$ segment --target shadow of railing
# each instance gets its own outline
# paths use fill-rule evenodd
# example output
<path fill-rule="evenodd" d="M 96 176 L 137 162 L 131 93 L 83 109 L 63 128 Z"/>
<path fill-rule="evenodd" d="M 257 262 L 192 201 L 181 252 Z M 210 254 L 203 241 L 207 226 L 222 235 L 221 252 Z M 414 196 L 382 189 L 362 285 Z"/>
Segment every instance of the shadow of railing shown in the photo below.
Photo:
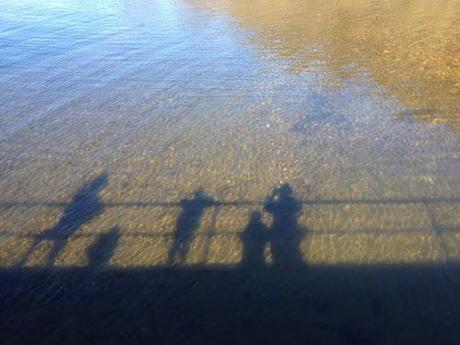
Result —
<path fill-rule="evenodd" d="M 457 232 L 459 228 L 441 225 L 432 209 L 437 204 L 458 205 L 460 198 L 440 198 L 337 200 L 297 200 L 289 184 L 274 189 L 264 201 L 241 200 L 233 201 L 217 200 L 198 188 L 193 197 L 175 202 L 142 201 L 134 202 L 106 202 L 98 194 L 107 183 L 107 176 L 102 174 L 78 189 L 70 202 L 0 202 L 0 208 L 62 207 L 62 214 L 54 226 L 37 233 L 21 233 L 15 230 L 0 232 L 1 237 L 28 238 L 30 245 L 17 265 L 0 268 L 0 337 L 7 344 L 125 344 L 308 344 L 459 344 L 460 338 L 460 266 L 450 255 L 445 235 L 448 231 Z M 366 205 L 422 204 L 426 209 L 431 233 L 438 238 L 445 256 L 443 262 L 402 264 L 319 264 L 304 261 L 300 245 L 302 239 L 312 234 L 311 229 L 298 221 L 303 206 L 330 205 Z M 170 231 L 132 230 L 125 232 L 117 226 L 103 233 L 86 233 L 79 230 L 110 207 L 156 207 L 177 209 L 175 226 Z M 114 266 L 110 261 L 121 241 L 130 237 L 169 239 L 162 263 L 141 268 Z M 236 264 L 208 263 L 210 239 L 220 236 L 236 238 L 241 244 L 241 260 Z M 85 249 L 87 263 L 84 267 L 54 265 L 54 261 L 70 240 L 78 238 L 94 238 Z M 217 213 L 225 207 L 244 207 L 254 209 L 244 229 L 216 230 Z M 25 265 L 30 255 L 44 241 L 52 243 L 43 267 Z M 186 262 L 192 239 L 204 237 L 203 259 L 193 265 Z M 197 231 L 205 210 L 214 209 L 206 230 Z M 273 264 L 266 263 L 263 251 L 269 245 Z M 271 214 L 271 225 L 263 223 L 261 212 Z M 352 233 L 376 233 L 376 229 L 353 229 Z M 428 229 L 404 229 L 404 234 L 426 231 Z M 391 231 L 387 229 L 381 235 L 403 233 L 398 229 Z M 350 232 L 332 230 L 323 232 L 328 235 Z M 224 253 L 228 248 L 218 247 Z"/>
<path fill-rule="evenodd" d="M 0 208 L 31 208 L 38 207 L 63 209 L 63 215 L 55 226 L 41 232 L 22 232 L 17 229 L 5 230 L 0 230 L 0 236 L 30 239 L 32 243 L 27 253 L 24 254 L 17 266 L 23 266 L 30 254 L 42 240 L 52 240 L 54 244 L 48 256 L 47 262 L 50 267 L 65 244 L 68 238 L 98 238 L 99 233 L 83 233 L 78 231 L 81 226 L 108 208 L 166 208 L 182 210 L 177 219 L 175 228 L 169 231 L 143 230 L 131 229 L 127 231 L 120 230 L 119 237 L 132 238 L 172 239 L 173 243 L 169 249 L 166 261 L 172 264 L 176 261 L 184 263 L 192 240 L 202 238 L 206 244 L 204 258 L 200 263 L 207 263 L 207 253 L 211 239 L 226 237 L 233 237 L 238 238 L 243 242 L 242 229 L 216 229 L 216 222 L 217 214 L 226 207 L 248 207 L 260 210 L 263 206 L 265 210 L 271 214 L 266 200 L 217 200 L 207 196 L 202 192 L 202 200 L 186 199 L 176 202 L 147 201 L 127 202 L 115 202 L 103 201 L 91 184 L 97 185 L 100 176 L 78 190 L 71 202 L 46 201 L 42 202 L 0 202 Z M 272 249 L 277 247 L 285 253 L 291 253 L 297 251 L 295 242 L 291 242 L 291 248 L 280 249 L 286 242 L 284 234 L 292 228 L 296 228 L 297 216 L 293 214 L 292 221 L 282 216 L 294 208 L 307 206 L 396 205 L 421 205 L 425 207 L 430 223 L 430 230 L 424 226 L 418 227 L 407 227 L 403 229 L 356 228 L 351 230 L 331 229 L 319 231 L 315 230 L 313 234 L 338 235 L 378 234 L 382 236 L 391 236 L 397 234 L 425 234 L 429 231 L 438 238 L 442 248 L 444 260 L 449 261 L 449 248 L 444 238 L 444 234 L 460 232 L 460 227 L 440 225 L 434 213 L 431 208 L 437 205 L 460 205 L 460 198 L 399 198 L 377 199 L 323 199 L 299 200 L 295 199 L 286 205 L 278 217 L 278 225 L 275 224 L 277 215 L 273 213 L 274 221 L 272 232 L 278 228 L 278 242 L 272 242 Z M 204 231 L 196 232 L 200 218 L 206 209 L 213 209 L 212 223 Z M 248 248 L 242 248 L 243 256 Z M 271 239 L 266 239 L 264 243 L 269 243 Z M 258 252 L 257 256 L 263 255 Z"/>
<path fill-rule="evenodd" d="M 349 199 L 325 199 L 317 198 L 309 200 L 298 200 L 298 202 L 305 206 L 338 205 L 386 205 L 391 204 L 395 205 L 410 204 L 423 204 L 427 205 L 443 203 L 460 203 L 460 198 L 455 197 L 447 198 L 387 198 Z M 143 201 L 109 202 L 102 202 L 103 208 L 120 207 L 152 207 L 175 208 L 180 207 L 180 202 L 165 202 L 150 200 Z M 0 208 L 26 208 L 41 207 L 62 208 L 66 207 L 69 203 L 57 201 L 31 201 L 27 202 L 21 201 L 0 201 Z M 266 201 L 260 200 L 216 200 L 208 206 L 218 207 L 233 206 L 237 207 L 252 206 L 263 206 Z"/>

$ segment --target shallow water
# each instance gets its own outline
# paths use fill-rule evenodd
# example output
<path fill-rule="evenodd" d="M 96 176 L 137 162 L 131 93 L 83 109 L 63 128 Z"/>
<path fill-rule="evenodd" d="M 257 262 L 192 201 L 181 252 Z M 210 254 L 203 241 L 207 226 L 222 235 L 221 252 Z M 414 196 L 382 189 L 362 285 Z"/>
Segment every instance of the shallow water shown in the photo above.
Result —
<path fill-rule="evenodd" d="M 296 1 L 224 1 L 66 1 L 0 1 L 0 266 L 82 266 L 92 263 L 123 267 L 174 264 L 237 264 L 248 257 L 248 248 L 259 253 L 267 264 L 277 263 L 281 253 L 298 252 L 304 264 L 444 262 L 457 259 L 460 254 L 460 50 L 460 1 Z M 255 229 L 269 237 L 247 237 L 252 212 L 259 211 L 261 218 Z M 294 230 L 287 241 L 282 234 Z"/>

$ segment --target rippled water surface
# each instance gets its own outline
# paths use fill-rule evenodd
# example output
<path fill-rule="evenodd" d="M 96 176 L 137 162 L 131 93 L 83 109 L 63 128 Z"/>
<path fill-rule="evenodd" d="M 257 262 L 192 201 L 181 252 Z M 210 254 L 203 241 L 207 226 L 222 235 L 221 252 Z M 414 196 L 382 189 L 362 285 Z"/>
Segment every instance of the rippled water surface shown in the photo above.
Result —
<path fill-rule="evenodd" d="M 460 1 L 351 0 L 347 1 L 286 0 L 72 1 L 1 1 L 0 10 L 0 266 L 83 265 L 97 261 L 116 266 L 147 266 L 171 264 L 233 264 L 258 261 L 247 250 L 261 251 L 262 262 L 275 263 L 292 250 L 297 253 L 287 260 L 309 263 L 379 263 L 444 262 L 460 256 Z M 109 254 L 97 254 L 98 246 L 108 247 Z M 295 231 L 286 239 L 282 233 Z"/>

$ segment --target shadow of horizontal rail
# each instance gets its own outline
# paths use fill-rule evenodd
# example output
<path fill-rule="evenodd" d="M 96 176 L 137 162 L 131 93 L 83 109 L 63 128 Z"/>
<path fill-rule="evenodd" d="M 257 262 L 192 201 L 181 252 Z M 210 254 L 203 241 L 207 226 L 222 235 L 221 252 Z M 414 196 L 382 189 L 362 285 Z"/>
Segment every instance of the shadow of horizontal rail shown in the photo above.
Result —
<path fill-rule="evenodd" d="M 343 205 L 366 204 L 424 204 L 451 203 L 453 204 L 460 203 L 460 197 L 454 197 L 450 198 L 398 198 L 376 199 L 322 199 L 298 200 L 297 202 L 304 205 Z M 103 207 L 163 207 L 167 208 L 180 207 L 180 202 L 141 201 L 125 202 L 102 202 Z M 0 201 L 0 208 L 5 208 L 24 207 L 28 208 L 33 207 L 65 207 L 69 203 L 56 201 L 33 201 L 29 202 L 15 201 Z M 212 202 L 210 207 L 229 206 L 260 206 L 264 205 L 265 201 L 255 200 L 217 201 Z"/>
<path fill-rule="evenodd" d="M 432 229 L 422 228 L 415 228 L 395 229 L 391 230 L 387 229 L 382 229 L 371 228 L 367 229 L 339 230 L 329 230 L 313 231 L 309 234 L 320 235 L 353 235 L 364 234 L 383 235 L 408 234 L 431 233 Z M 136 231 L 130 230 L 128 231 L 123 231 L 121 236 L 124 237 L 160 238 L 168 238 L 174 235 L 174 231 Z M 241 235 L 242 230 L 212 230 L 212 229 L 205 232 L 196 234 L 194 238 L 217 237 L 233 237 Z M 10 231 L 0 231 L 0 237 L 30 238 L 34 238 L 40 234 L 38 233 L 23 233 L 12 230 Z M 72 235 L 73 239 L 82 238 L 92 238 L 101 235 L 98 233 L 77 233 Z M 460 227 L 443 227 L 443 232 L 448 233 L 460 233 Z"/>
<path fill-rule="evenodd" d="M 0 269 L 0 338 L 4 344 L 170 344 L 340 344 L 348 345 L 381 344 L 458 344 L 460 340 L 460 314 L 459 263 L 443 264 L 361 265 L 313 265 L 286 269 L 264 268 L 255 269 L 236 266 L 150 267 L 131 269 L 106 267 L 102 269 L 80 268 L 30 268 Z"/>

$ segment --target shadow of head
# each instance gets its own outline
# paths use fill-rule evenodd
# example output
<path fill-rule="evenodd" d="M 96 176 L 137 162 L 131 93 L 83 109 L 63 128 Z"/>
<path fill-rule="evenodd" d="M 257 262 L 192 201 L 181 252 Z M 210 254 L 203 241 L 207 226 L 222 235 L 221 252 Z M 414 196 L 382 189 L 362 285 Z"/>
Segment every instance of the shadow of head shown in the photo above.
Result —
<path fill-rule="evenodd" d="M 266 199 L 265 204 L 265 210 L 270 213 L 274 215 L 283 216 L 294 216 L 301 210 L 302 206 L 300 202 L 295 198 L 292 188 L 287 182 L 279 187 L 274 189 L 271 195 Z"/>
<path fill-rule="evenodd" d="M 213 201 L 212 200 L 212 198 L 206 194 L 203 188 L 201 187 L 200 187 L 195 191 L 194 191 L 192 200 L 193 200 L 199 203 L 201 202 L 205 202 L 205 203 Z"/>
<path fill-rule="evenodd" d="M 102 173 L 96 177 L 91 180 L 78 190 L 75 196 L 75 198 L 79 196 L 85 196 L 98 195 L 108 184 L 108 174 L 106 173 Z"/>
<path fill-rule="evenodd" d="M 94 215 L 100 212 L 103 208 L 103 206 L 99 196 L 100 192 L 108 185 L 108 173 L 103 173 L 94 178 L 81 187 L 75 194 L 71 202 L 64 211 L 64 215 L 75 215 L 75 218 L 79 218 L 83 219 L 87 216 Z"/>
<path fill-rule="evenodd" d="M 290 183 L 286 183 L 279 187 L 280 188 L 275 189 L 275 194 L 278 199 L 279 202 L 281 202 L 293 199 L 293 192 L 292 187 L 288 184 Z"/>
<path fill-rule="evenodd" d="M 86 253 L 88 260 L 88 267 L 95 267 L 106 266 L 110 260 L 114 253 L 118 244 L 120 237 L 120 229 L 117 227 L 113 227 L 109 232 L 99 235 L 95 241 L 88 249 Z"/>
<path fill-rule="evenodd" d="M 250 216 L 249 224 L 256 224 L 261 223 L 262 215 L 260 211 L 253 211 Z"/>

